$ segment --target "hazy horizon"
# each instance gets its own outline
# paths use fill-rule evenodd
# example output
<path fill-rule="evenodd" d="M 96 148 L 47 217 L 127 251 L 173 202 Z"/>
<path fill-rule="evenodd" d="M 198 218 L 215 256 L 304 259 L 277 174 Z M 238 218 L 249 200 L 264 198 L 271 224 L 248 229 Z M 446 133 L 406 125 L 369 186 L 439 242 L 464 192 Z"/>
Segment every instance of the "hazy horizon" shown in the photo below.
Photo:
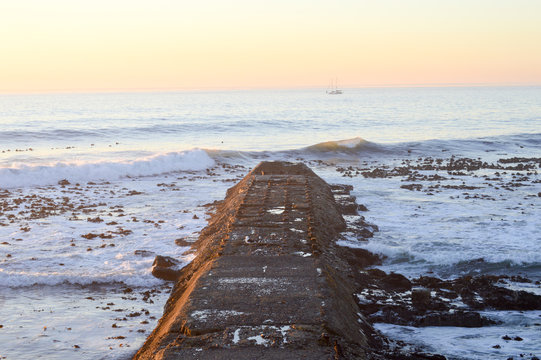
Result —
<path fill-rule="evenodd" d="M 154 2 L 121 0 L 110 3 L 103 0 L 87 3 L 53 0 L 46 3 L 35 0 L 22 0 L 0 5 L 0 33 L 2 37 L 2 59 L 0 63 L 0 93 L 214 90 L 276 88 L 325 88 L 331 78 L 338 78 L 342 87 L 467 86 L 533 86 L 541 84 L 541 29 L 537 16 L 541 11 L 541 3 L 530 0 L 508 1 L 409 1 L 385 0 L 377 3 L 345 0 L 338 3 L 299 0 L 292 3 L 280 0 L 273 2 L 234 0 L 227 3 L 213 0 L 200 3 L 164 0 Z"/>

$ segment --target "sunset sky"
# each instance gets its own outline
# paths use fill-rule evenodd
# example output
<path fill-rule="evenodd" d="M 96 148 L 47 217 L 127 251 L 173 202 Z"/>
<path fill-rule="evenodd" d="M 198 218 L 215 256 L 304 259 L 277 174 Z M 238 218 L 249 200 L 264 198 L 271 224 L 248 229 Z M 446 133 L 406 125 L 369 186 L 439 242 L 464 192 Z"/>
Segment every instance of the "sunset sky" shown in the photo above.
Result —
<path fill-rule="evenodd" d="M 199 1 L 169 0 L 140 1 L 136 0 L 0 0 L 0 92 L 90 91 L 195 89 L 326 87 L 330 78 L 337 77 L 343 87 L 365 86 L 446 85 L 462 84 L 541 85 L 541 0 L 324 0 L 203 0 Z"/>

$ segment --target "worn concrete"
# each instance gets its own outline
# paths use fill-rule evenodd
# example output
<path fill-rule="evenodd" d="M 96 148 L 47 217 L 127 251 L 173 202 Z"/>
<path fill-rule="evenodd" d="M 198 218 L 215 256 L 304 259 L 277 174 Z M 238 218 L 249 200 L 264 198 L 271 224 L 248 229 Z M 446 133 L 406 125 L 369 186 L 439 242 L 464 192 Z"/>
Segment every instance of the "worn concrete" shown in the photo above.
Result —
<path fill-rule="evenodd" d="M 348 274 L 351 270 L 347 262 L 340 257 L 340 250 L 333 242 L 345 227 L 340 207 L 335 201 L 330 186 L 304 165 L 279 162 L 275 163 L 265 162 L 257 166 L 240 182 L 230 190 L 196 243 L 198 253 L 194 261 L 184 268 L 167 303 L 162 320 L 133 359 L 336 359 L 341 358 L 366 359 L 371 327 L 360 314 L 353 297 L 354 287 Z"/>

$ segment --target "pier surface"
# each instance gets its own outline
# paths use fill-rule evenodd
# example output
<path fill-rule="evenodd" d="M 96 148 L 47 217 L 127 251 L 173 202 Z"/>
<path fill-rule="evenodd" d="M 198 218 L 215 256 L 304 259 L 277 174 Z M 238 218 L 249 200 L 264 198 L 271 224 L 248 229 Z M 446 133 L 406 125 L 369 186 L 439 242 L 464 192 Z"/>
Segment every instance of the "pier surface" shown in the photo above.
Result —
<path fill-rule="evenodd" d="M 354 287 L 348 278 L 349 266 L 339 255 L 341 250 L 334 244 L 338 235 L 346 226 L 330 187 L 305 165 L 280 162 L 264 162 L 257 166 L 241 181 L 229 190 L 225 199 L 218 207 L 196 244 L 198 256 L 182 272 L 165 307 L 164 316 L 133 359 L 365 359 L 371 327 L 360 314 L 353 297 Z"/>

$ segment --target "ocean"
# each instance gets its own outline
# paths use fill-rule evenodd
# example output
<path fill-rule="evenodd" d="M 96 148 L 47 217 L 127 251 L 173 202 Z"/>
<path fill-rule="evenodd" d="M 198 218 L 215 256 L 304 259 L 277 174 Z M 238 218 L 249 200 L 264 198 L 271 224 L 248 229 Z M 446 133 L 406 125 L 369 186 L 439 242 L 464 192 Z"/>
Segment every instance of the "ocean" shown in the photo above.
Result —
<path fill-rule="evenodd" d="M 506 286 L 541 294 L 541 161 L 541 87 L 438 87 L 430 88 L 378 88 L 346 89 L 342 95 L 326 95 L 324 89 L 129 93 L 0 95 L 0 358 L 13 359 L 127 359 L 138 349 L 159 320 L 172 285 L 152 277 L 151 268 L 155 255 L 173 256 L 187 264 L 194 256 L 186 244 L 195 240 L 209 217 L 210 204 L 225 197 L 225 192 L 261 160 L 303 161 L 328 182 L 354 185 L 353 195 L 370 210 L 362 214 L 380 229 L 368 242 L 345 236 L 340 245 L 365 248 L 385 257 L 381 270 L 398 272 L 412 278 L 427 275 L 450 279 L 469 274 L 521 275 L 531 279 L 532 283 L 509 282 Z M 376 323 L 382 333 L 455 359 L 518 358 L 522 354 L 541 356 L 541 311 L 486 311 L 483 315 L 502 321 L 502 325 L 480 328 L 436 327 L 418 328 Z M 451 171 L 438 165 L 460 162 L 469 159 L 461 170 Z M 504 334 L 522 337 L 523 341 L 501 342 Z"/>

